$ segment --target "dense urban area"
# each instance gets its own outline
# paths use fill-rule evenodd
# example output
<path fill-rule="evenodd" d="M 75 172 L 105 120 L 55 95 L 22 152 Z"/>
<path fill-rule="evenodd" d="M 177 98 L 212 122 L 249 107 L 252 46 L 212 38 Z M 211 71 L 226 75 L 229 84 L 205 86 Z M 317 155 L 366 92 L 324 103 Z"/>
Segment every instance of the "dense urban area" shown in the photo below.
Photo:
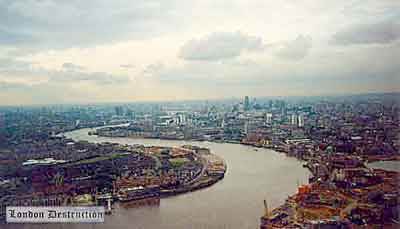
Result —
<path fill-rule="evenodd" d="M 118 124 L 127 122 L 125 115 L 118 114 L 120 107 L 115 108 L 107 106 L 56 106 L 52 107 L 5 107 L 1 109 L 0 174 L 0 218 L 4 219 L 7 206 L 52 206 L 75 205 L 81 206 L 104 205 L 108 208 L 106 212 L 111 214 L 111 206 L 114 201 L 118 201 L 123 207 L 128 207 L 146 204 L 159 204 L 161 197 L 179 194 L 210 186 L 223 178 L 226 170 L 226 165 L 223 159 L 211 153 L 209 149 L 188 145 L 173 147 L 134 145 L 121 145 L 113 143 L 91 143 L 84 141 L 76 142 L 63 136 L 64 132 L 82 128 Z"/>
<path fill-rule="evenodd" d="M 128 203 L 142 200 L 156 204 L 160 197 L 189 191 L 208 186 L 223 178 L 228 165 L 220 158 L 207 149 L 188 145 L 169 147 L 80 142 L 63 137 L 62 133 L 82 128 L 101 127 L 92 130 L 87 134 L 108 137 L 148 138 L 207 141 L 242 144 L 272 149 L 300 159 L 312 174 L 307 184 L 298 184 L 298 190 L 276 209 L 268 209 L 268 201 L 264 200 L 265 213 L 261 218 L 261 228 L 292 228 L 317 227 L 327 225 L 338 227 L 361 226 L 396 226 L 400 223 L 399 214 L 399 172 L 367 167 L 369 163 L 375 161 L 394 161 L 400 159 L 399 150 L 400 110 L 399 93 L 319 97 L 257 98 L 232 99 L 213 101 L 192 101 L 153 103 L 36 106 L 28 107 L 1 107 L 0 113 L 0 212 L 4 212 L 6 205 L 18 205 L 108 204 L 116 200 Z"/>

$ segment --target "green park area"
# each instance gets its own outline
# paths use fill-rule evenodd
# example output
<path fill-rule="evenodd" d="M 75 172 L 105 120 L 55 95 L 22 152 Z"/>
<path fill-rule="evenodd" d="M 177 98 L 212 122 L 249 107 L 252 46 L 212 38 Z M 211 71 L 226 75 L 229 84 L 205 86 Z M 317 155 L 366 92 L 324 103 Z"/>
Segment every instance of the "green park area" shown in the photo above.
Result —
<path fill-rule="evenodd" d="M 190 162 L 190 160 L 186 158 L 173 158 L 169 159 L 169 161 L 171 165 L 171 166 L 176 168 L 177 167 L 183 166 L 184 164 Z"/>

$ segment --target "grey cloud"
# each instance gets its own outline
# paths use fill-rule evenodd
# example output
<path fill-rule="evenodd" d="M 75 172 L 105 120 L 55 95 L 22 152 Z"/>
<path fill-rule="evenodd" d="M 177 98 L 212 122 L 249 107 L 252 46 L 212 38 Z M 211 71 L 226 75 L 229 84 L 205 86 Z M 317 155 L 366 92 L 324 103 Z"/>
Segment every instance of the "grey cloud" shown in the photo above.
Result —
<path fill-rule="evenodd" d="M 126 83 L 129 81 L 129 77 L 125 76 L 117 76 L 102 72 L 89 72 L 73 71 L 69 70 L 67 71 L 61 71 L 53 72 L 51 73 L 52 77 L 50 78 L 52 82 L 57 82 L 61 83 L 68 82 L 92 82 L 94 83 L 103 85 L 108 84 L 119 84 Z"/>
<path fill-rule="evenodd" d="M 290 41 L 285 44 L 278 50 L 277 55 L 280 57 L 291 60 L 299 60 L 304 58 L 308 54 L 312 47 L 312 39 L 310 36 L 306 36 L 300 35 L 295 39 L 291 41 Z"/>
<path fill-rule="evenodd" d="M 33 41 L 33 38 L 30 36 L 26 34 L 18 32 L 12 31 L 10 31 L 6 29 L 1 29 L 1 26 L 0 29 L 0 44 L 11 45 L 18 44 L 22 44 L 27 42 L 28 41 Z M 0 11 L 1 13 L 1 9 Z"/>
<path fill-rule="evenodd" d="M 164 69 L 155 76 L 162 85 L 179 86 L 183 88 L 213 88 L 216 84 L 225 89 L 232 87 L 239 86 L 250 90 L 256 87 L 263 87 L 267 89 L 281 88 L 285 90 L 289 88 L 303 87 L 305 91 L 321 91 L 325 90 L 330 93 L 336 93 L 335 90 L 351 91 L 351 86 L 354 90 L 387 91 L 398 91 L 400 83 L 400 67 L 397 62 L 400 58 L 400 41 L 386 46 L 370 46 L 360 49 L 355 49 L 342 53 L 338 53 L 334 51 L 327 51 L 321 52 L 325 56 L 312 55 L 308 58 L 304 59 L 301 64 L 293 64 L 277 60 L 278 68 L 274 67 L 274 62 L 260 62 L 250 63 L 250 67 L 245 66 L 239 64 L 234 61 L 223 64 L 219 64 L 219 62 L 191 62 L 178 68 L 168 68 Z M 379 58 L 376 58 L 376 53 L 380 53 Z"/>
<path fill-rule="evenodd" d="M 0 58 L 0 72 L 4 71 L 2 70 L 7 70 L 14 69 L 12 70 L 23 69 L 27 69 L 31 67 L 31 63 L 24 61 L 15 60 L 12 58 Z"/>
<path fill-rule="evenodd" d="M 338 32 L 333 36 L 332 41 L 333 43 L 341 45 L 364 44 L 381 44 L 390 43 L 399 39 L 400 39 L 400 23 L 393 21 L 387 21 L 373 24 L 359 24 L 351 26 Z"/>
<path fill-rule="evenodd" d="M 256 51 L 263 50 L 263 43 L 261 38 L 244 34 L 240 32 L 221 32 L 217 33 L 213 33 L 206 37 L 201 39 L 195 40 L 191 40 L 184 44 L 181 48 L 178 56 L 186 60 L 199 60 L 212 61 L 236 57 L 240 55 L 244 51 Z"/>
<path fill-rule="evenodd" d="M 24 84 L 14 83 L 12 83 L 0 81 L 0 89 L 7 90 L 17 89 L 24 88 L 25 86 Z"/>
<path fill-rule="evenodd" d="M 31 63 L 22 61 L 11 59 L 0 59 L 0 96 L 2 104 L 17 104 L 22 103 L 26 104 L 55 103 L 83 102 L 96 101 L 99 94 L 96 94 L 91 91 L 92 85 L 97 85 L 103 88 L 118 87 L 129 82 L 130 77 L 122 75 L 114 75 L 103 72 L 87 72 L 79 70 L 79 66 L 66 62 L 61 70 L 52 70 L 34 67 Z M 77 83 L 85 82 L 90 84 L 86 90 L 81 90 Z"/>
<path fill-rule="evenodd" d="M 162 71 L 165 67 L 161 62 L 157 62 L 157 63 L 150 64 L 146 66 L 145 67 L 143 71 L 144 74 L 147 74 L 151 75 L 156 74 Z"/>
<path fill-rule="evenodd" d="M 79 71 L 85 69 L 82 66 L 76 65 L 72 63 L 68 62 L 64 63 L 63 63 L 62 67 L 66 70 Z"/>
<path fill-rule="evenodd" d="M 121 84 L 126 83 L 130 81 L 130 77 L 123 75 L 114 75 L 103 72 L 86 72 L 83 67 L 70 63 L 64 63 L 62 66 L 62 70 L 52 70 L 41 68 L 33 67 L 31 63 L 12 59 L 0 59 L 0 80 L 7 80 L 12 82 L 13 80 L 18 78 L 19 80 L 24 79 L 31 81 L 35 81 L 39 82 L 48 81 L 52 83 L 66 83 L 87 82 L 91 82 L 97 84 L 103 85 L 108 84 Z"/>
<path fill-rule="evenodd" d="M 13 45 L 17 44 L 21 45 L 25 48 L 34 46 L 38 49 L 46 49 L 87 46 L 126 39 L 135 38 L 140 39 L 150 37 L 163 32 L 167 32 L 171 27 L 176 29 L 180 23 L 173 11 L 176 4 L 176 0 L 138 0 L 134 1 L 126 0 L 118 0 L 114 1 L 102 0 L 90 0 L 84 1 L 72 0 L 64 1 L 48 0 L 44 1 L 30 0 L 22 1 L 4 0 L 0 0 L 0 45 Z"/>

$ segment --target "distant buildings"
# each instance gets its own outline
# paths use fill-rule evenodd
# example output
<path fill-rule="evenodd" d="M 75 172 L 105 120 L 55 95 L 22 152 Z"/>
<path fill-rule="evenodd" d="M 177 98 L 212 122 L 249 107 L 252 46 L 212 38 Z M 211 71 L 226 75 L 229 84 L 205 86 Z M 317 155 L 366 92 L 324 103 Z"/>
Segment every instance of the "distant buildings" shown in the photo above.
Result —
<path fill-rule="evenodd" d="M 250 110 L 251 106 L 250 108 L 250 104 L 249 97 L 247 96 L 245 96 L 244 101 L 244 110 L 246 111 Z"/>
<path fill-rule="evenodd" d="M 300 114 L 299 116 L 298 114 L 298 127 L 303 127 L 304 125 L 304 116 Z"/>
<path fill-rule="evenodd" d="M 289 117 L 291 117 L 290 121 L 291 125 L 296 126 L 297 126 L 298 120 L 297 115 L 295 114 L 293 114 Z"/>
<path fill-rule="evenodd" d="M 313 99 L 297 100 L 257 99 L 257 104 L 247 96 L 233 101 L 223 101 L 207 102 L 205 107 L 204 102 L 164 104 L 160 105 L 136 104 L 78 107 L 58 109 L 22 108 L 0 108 L 0 166 L 0 186 L 0 196 L 9 195 L 9 184 L 21 185 L 18 178 L 11 180 L 13 170 L 7 169 L 17 166 L 27 168 L 41 166 L 54 166 L 58 160 L 70 161 L 91 160 L 95 157 L 107 155 L 119 149 L 111 145 L 95 145 L 83 142 L 72 143 L 71 141 L 48 133 L 59 133 L 79 128 L 130 122 L 131 125 L 102 128 L 93 133 L 101 136 L 153 138 L 183 140 L 202 140 L 244 144 L 275 149 L 307 161 L 313 176 L 311 181 L 325 182 L 325 184 L 359 189 L 374 183 L 376 177 L 352 166 L 359 160 L 379 160 L 399 157 L 399 120 L 400 104 L 382 98 L 379 103 L 367 98 L 359 99 L 346 98 L 346 100 L 328 99 L 319 100 Z M 95 178 L 86 178 L 91 175 L 86 173 L 86 166 L 76 164 L 70 175 L 66 176 L 65 182 L 75 186 L 60 186 L 65 190 L 76 190 L 80 192 L 90 192 L 91 182 L 96 182 Z M 151 158 L 143 158 L 138 154 L 132 154 L 128 170 L 118 165 L 118 170 L 125 170 L 121 173 L 129 177 L 133 167 L 135 176 L 133 180 L 144 183 L 148 180 L 146 168 L 152 168 L 158 164 Z M 166 171 L 163 175 L 166 184 L 174 184 L 180 177 L 186 182 L 202 170 L 193 163 L 170 174 L 169 158 L 160 157 L 160 166 L 164 166 Z M 52 193 L 61 189 L 46 189 L 48 180 L 40 171 L 35 175 L 34 188 Z M 302 195 L 309 198 L 302 203 L 308 204 L 313 203 L 320 204 L 318 195 Z M 290 214 L 290 210 L 286 216 L 283 214 L 271 215 L 273 219 L 283 223 Z M 102 173 L 113 166 L 102 160 L 95 163 L 101 165 Z M 384 198 L 389 199 L 395 194 L 385 191 Z M 123 166 L 127 159 L 120 157 L 115 163 L 120 161 Z M 388 190 L 396 191 L 386 184 Z M 361 195 L 355 190 L 354 196 Z M 179 160 L 172 161 L 179 165 Z M 25 177 L 32 176 L 28 172 Z M 392 204 L 391 199 L 387 204 Z"/>
<path fill-rule="evenodd" d="M 271 124 L 272 122 L 272 115 L 273 117 L 272 113 L 267 113 L 266 116 L 266 122 L 267 124 Z"/>
<path fill-rule="evenodd" d="M 121 106 L 116 106 L 115 109 L 115 114 L 118 116 L 123 116 L 123 107 Z"/>
<path fill-rule="evenodd" d="M 290 123 L 292 126 L 303 127 L 304 127 L 304 115 L 302 114 L 292 114 L 290 117 Z"/>
<path fill-rule="evenodd" d="M 174 118 L 174 122 L 178 125 L 186 125 L 187 121 L 186 115 L 182 113 L 183 114 L 176 114 Z"/>

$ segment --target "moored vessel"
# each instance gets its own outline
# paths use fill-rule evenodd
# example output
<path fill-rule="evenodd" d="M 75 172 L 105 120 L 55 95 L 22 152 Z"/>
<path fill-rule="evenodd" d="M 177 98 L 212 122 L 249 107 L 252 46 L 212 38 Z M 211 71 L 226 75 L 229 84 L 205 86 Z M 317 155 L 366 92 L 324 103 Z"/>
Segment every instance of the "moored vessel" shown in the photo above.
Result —
<path fill-rule="evenodd" d="M 121 202 L 122 206 L 131 206 L 140 205 L 155 204 L 159 204 L 160 198 L 160 187 L 157 185 L 152 185 L 150 186 L 142 187 L 144 186 L 133 187 L 129 187 L 120 189 L 117 196 L 119 201 Z"/>

